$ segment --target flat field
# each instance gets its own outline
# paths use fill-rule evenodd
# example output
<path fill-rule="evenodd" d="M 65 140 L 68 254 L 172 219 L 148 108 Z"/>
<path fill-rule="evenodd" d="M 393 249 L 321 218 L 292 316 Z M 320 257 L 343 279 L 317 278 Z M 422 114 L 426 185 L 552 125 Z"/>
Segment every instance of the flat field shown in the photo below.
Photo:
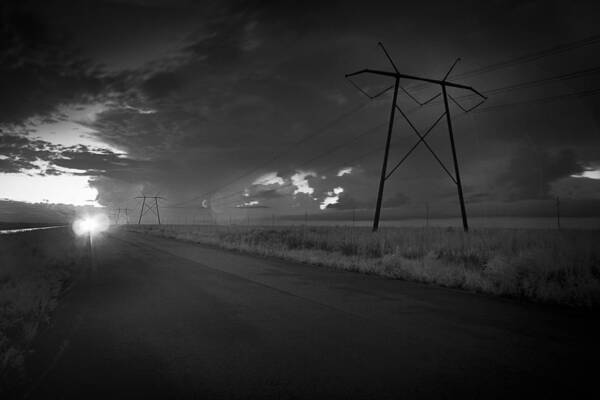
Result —
<path fill-rule="evenodd" d="M 86 261 L 87 247 L 83 238 L 75 238 L 69 226 L 54 229 L 0 235 L 0 390 L 18 382 L 22 378 L 24 360 L 37 333 L 49 320 L 50 314 L 54 310 L 61 295 L 72 281 L 74 275 Z"/>
<path fill-rule="evenodd" d="M 216 246 L 224 248 L 334 268 L 384 276 L 389 278 L 409 280 L 538 302 L 581 307 L 597 307 L 600 302 L 600 231 L 587 230 L 477 229 L 467 233 L 453 228 L 385 228 L 374 234 L 368 228 L 295 226 L 281 227 L 165 225 L 127 225 L 122 229 Z"/>

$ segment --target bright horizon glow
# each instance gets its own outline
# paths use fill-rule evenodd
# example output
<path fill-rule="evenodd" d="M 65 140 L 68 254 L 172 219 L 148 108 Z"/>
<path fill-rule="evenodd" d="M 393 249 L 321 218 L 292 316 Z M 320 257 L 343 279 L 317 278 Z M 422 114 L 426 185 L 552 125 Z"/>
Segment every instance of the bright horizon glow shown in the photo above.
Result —
<path fill-rule="evenodd" d="M 580 174 L 572 175 L 570 176 L 577 178 L 588 178 L 593 179 L 600 180 L 600 168 L 593 170 L 587 170 Z"/>
<path fill-rule="evenodd" d="M 44 176 L 38 175 L 29 175 L 22 173 L 0 173 L 0 186 L 2 189 L 0 195 L 4 199 L 32 203 L 43 203 L 66 204 L 77 206 L 91 206 L 102 207 L 97 201 L 98 191 L 89 185 L 89 176 L 69 175 L 70 174 Z"/>
<path fill-rule="evenodd" d="M 99 114 L 109 109 L 108 105 L 100 103 L 93 103 L 95 104 L 61 106 L 58 110 L 58 114 L 66 115 L 68 119 L 63 119 L 56 117 L 55 120 L 45 121 L 37 117 L 30 118 L 28 122 L 30 130 L 30 138 L 43 140 L 53 144 L 67 147 L 81 145 L 87 146 L 93 153 L 95 149 L 109 150 L 114 153 L 124 155 L 127 153 L 101 140 L 97 135 L 98 132 L 87 125 L 96 121 Z"/>
<path fill-rule="evenodd" d="M 107 216 L 103 214 L 97 214 L 92 216 L 86 216 L 77 220 L 73 222 L 72 228 L 75 233 L 80 236 L 87 234 L 92 234 L 102 232 L 109 228 L 110 222 Z"/>

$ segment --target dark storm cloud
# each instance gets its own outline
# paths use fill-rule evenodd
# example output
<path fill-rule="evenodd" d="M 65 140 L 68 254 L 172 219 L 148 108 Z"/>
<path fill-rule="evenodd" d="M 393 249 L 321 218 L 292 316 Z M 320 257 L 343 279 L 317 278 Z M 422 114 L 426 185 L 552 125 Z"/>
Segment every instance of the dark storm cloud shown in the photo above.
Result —
<path fill-rule="evenodd" d="M 514 199 L 544 198 L 548 196 L 552 183 L 562 178 L 581 173 L 585 170 L 583 165 L 578 160 L 575 153 L 572 149 L 563 149 L 554 153 L 541 152 L 532 154 L 531 149 L 521 148 L 512 157 L 507 171 L 499 177 L 498 181 L 501 186 L 507 189 L 507 197 Z"/>
<path fill-rule="evenodd" d="M 261 189 L 263 190 L 258 190 L 245 197 L 249 200 L 264 200 L 277 199 L 290 194 L 288 193 L 282 193 L 282 191 L 277 189 Z"/>
<path fill-rule="evenodd" d="M 0 153 L 6 158 L 0 159 L 0 172 L 9 173 L 26 173 L 32 175 L 62 175 L 67 173 L 71 175 L 100 176 L 123 180 L 130 180 L 132 176 L 145 174 L 147 171 L 164 165 L 132 159 L 105 149 L 92 148 L 83 145 L 69 146 L 62 146 L 20 135 L 4 134 L 0 136 Z M 47 162 L 47 165 L 40 165 L 40 162 Z"/>
<path fill-rule="evenodd" d="M 121 157 L 117 154 L 106 150 L 97 152 L 83 151 L 77 148 L 67 148 L 60 152 L 60 156 L 53 160 L 53 164 L 60 167 L 74 169 L 83 170 L 81 174 L 88 175 L 105 174 L 112 175 L 115 169 L 118 170 L 126 168 L 134 168 L 138 162 L 133 160 Z"/>
<path fill-rule="evenodd" d="M 395 193 L 395 194 L 388 198 L 383 201 L 383 207 L 390 207 L 388 208 L 404 206 L 409 203 L 410 203 L 410 199 L 406 194 L 399 192 Z"/>
<path fill-rule="evenodd" d="M 40 159 L 50 159 L 55 155 L 59 148 L 47 142 L 39 140 L 31 140 L 23 136 L 8 133 L 0 132 L 0 154 L 7 158 L 0 160 L 0 172 L 15 173 L 24 170 L 38 168 L 32 163 Z"/>
<path fill-rule="evenodd" d="M 4 222 L 32 222 L 41 223 L 39 222 L 64 224 L 72 222 L 76 215 L 83 213 L 92 207 L 79 206 L 75 206 L 63 204 L 29 203 L 14 201 L 0 199 L 0 220 Z"/>
<path fill-rule="evenodd" d="M 368 208 L 372 207 L 374 205 L 367 202 L 358 200 L 351 195 L 343 192 L 339 196 L 338 202 L 334 204 L 327 205 L 327 209 L 338 210 L 348 210 Z"/>
<path fill-rule="evenodd" d="M 239 209 L 266 209 L 271 207 L 259 204 L 242 204 L 240 205 L 236 205 L 235 207 Z"/>
<path fill-rule="evenodd" d="M 30 116 L 52 112 L 61 103 L 79 102 L 88 100 L 101 92 L 105 83 L 91 64 L 69 49 L 64 37 L 49 28 L 46 22 L 28 9 L 26 2 L 20 3 L 8 1 L 3 3 L 0 9 L 2 25 L 0 37 L 0 73 L 4 88 L 0 92 L 0 123 L 18 123 Z"/>
<path fill-rule="evenodd" d="M 125 156 L 95 149 L 49 148 L 21 138 L 7 149 L 9 158 L 0 161 L 1 171 L 14 172 L 31 166 L 39 158 L 57 167 L 83 169 L 105 204 L 127 201 L 141 190 L 162 192 L 175 202 L 192 198 L 202 201 L 204 192 L 247 192 L 249 196 L 234 199 L 291 207 L 305 201 L 317 206 L 336 186 L 345 189 L 330 209 L 372 208 L 379 172 L 381 152 L 363 160 L 363 154 L 383 144 L 383 131 L 352 142 L 351 137 L 388 119 L 389 96 L 334 124 L 332 128 L 300 145 L 296 144 L 365 99 L 343 79 L 344 73 L 367 67 L 390 69 L 390 65 L 375 44 L 383 39 L 403 71 L 440 78 L 456 56 L 464 56 L 457 72 L 590 35 L 591 12 L 576 12 L 575 7 L 562 2 L 440 2 L 425 8 L 422 4 L 337 2 L 208 2 L 140 0 L 86 2 L 64 1 L 40 5 L 13 2 L 3 8 L 3 49 L 0 65 L 8 89 L 0 92 L 0 123 L 20 123 L 35 114 L 50 120 L 69 120 L 70 115 L 57 115 L 57 105 L 106 104 L 105 109 L 85 124 L 99 140 L 127 152 Z M 596 161 L 597 130 L 586 108 L 554 107 L 472 115 L 456 122 L 457 144 L 466 186 L 465 191 L 470 202 L 547 196 L 557 181 Z M 427 197 L 454 202 L 455 188 L 443 183 L 434 160 L 418 152 L 387 184 L 384 207 L 402 207 L 409 201 L 396 193 L 410 193 L 411 203 Z M 538 78 L 538 74 L 569 72 L 576 60 L 568 57 L 569 63 L 554 59 L 536 68 L 516 67 L 485 79 L 471 78 L 464 81 L 484 90 Z M 314 171 L 316 176 L 307 178 L 315 196 L 298 195 L 296 200 L 290 178 L 298 170 Z M 399 121 L 394 132 L 394 161 L 409 146 L 407 126 Z M 283 186 L 252 185 L 261 174 L 274 171 L 287 180 Z M 429 126 L 441 103 L 423 108 L 414 116 L 418 126 Z M 447 164 L 451 165 L 445 131 L 430 139 Z M 542 96 L 596 84 L 591 79 L 576 84 L 547 88 L 534 94 Z M 361 165 L 362 171 L 337 178 L 331 169 Z M 390 82 L 364 76 L 359 83 L 373 90 Z M 525 140 L 540 148 L 534 157 L 517 151 Z M 490 97 L 489 106 L 519 97 L 512 93 Z M 343 143 L 348 148 L 314 158 Z M 402 107 L 413 108 L 406 96 L 401 96 Z M 61 168 L 48 167 L 45 174 L 58 174 Z M 505 191 L 489 188 L 489 182 L 497 182 Z M 414 91 L 422 99 L 428 89 Z M 545 166 L 538 175 L 538 160 Z"/>

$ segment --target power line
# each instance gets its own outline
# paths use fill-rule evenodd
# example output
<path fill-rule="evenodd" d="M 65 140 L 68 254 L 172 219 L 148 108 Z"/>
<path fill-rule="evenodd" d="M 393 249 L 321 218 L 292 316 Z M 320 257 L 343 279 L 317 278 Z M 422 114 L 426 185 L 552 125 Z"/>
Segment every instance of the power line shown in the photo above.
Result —
<path fill-rule="evenodd" d="M 554 46 L 506 60 L 497 62 L 478 68 L 450 76 L 455 79 L 472 77 L 488 73 L 512 66 L 519 65 L 535 61 L 550 56 L 559 54 L 573 50 L 593 45 L 600 43 L 600 33 L 586 38 Z M 409 88 L 412 90 L 418 90 L 426 86 L 426 84 L 417 84 Z"/>
<path fill-rule="evenodd" d="M 347 147 L 353 142 L 373 132 L 377 129 L 386 125 L 383 123 L 370 128 L 351 138 L 343 144 L 338 145 L 331 148 L 321 153 L 316 156 L 302 162 L 295 167 L 300 168 L 307 164 L 315 161 L 331 154 L 345 147 Z M 221 200 L 226 199 L 245 192 L 245 188 L 244 190 L 234 192 L 224 195 L 220 197 L 212 198 L 211 201 L 212 202 Z"/>
<path fill-rule="evenodd" d="M 582 91 L 561 95 L 545 97 L 526 101 L 506 103 L 499 105 L 483 107 L 472 112 L 479 113 L 499 111 L 511 107 L 537 103 L 542 104 L 569 98 L 594 96 L 595 95 L 600 95 L 600 88 L 596 89 Z M 343 162 L 341 164 L 360 161 L 379 152 L 385 148 L 385 146 L 379 146 L 377 147 Z M 336 165 L 328 169 L 321 170 L 321 173 L 327 173 L 339 169 L 340 162 L 336 162 Z M 231 197 L 235 195 L 244 193 L 244 191 L 239 191 L 218 199 L 221 200 Z M 454 120 L 467 114 L 461 114 L 451 117 Z M 230 202 L 229 204 L 234 204 L 234 202 Z M 377 127 L 381 127 L 380 123 Z M 394 148 L 395 146 L 390 147 Z"/>
<path fill-rule="evenodd" d="M 340 150 L 351 145 L 355 141 L 388 124 L 384 122 L 368 129 L 359 134 L 354 136 L 344 143 L 333 147 L 315 156 L 300 163 L 296 168 L 300 168 L 306 165 Z M 210 200 L 211 204 L 217 203 L 220 204 L 224 204 L 222 201 L 245 193 L 246 189 L 242 190 L 236 191 Z M 453 176 L 452 177 L 447 168 L 429 146 L 426 141 L 419 140 L 417 144 L 421 142 L 426 146 L 436 159 L 442 166 L 443 169 L 450 175 L 452 180 L 456 183 Z M 377 148 L 356 158 L 355 156 L 352 160 L 345 161 L 345 163 L 364 159 L 367 156 L 379 151 L 385 147 Z M 401 114 L 407 121 L 410 126 L 415 132 L 417 136 L 421 139 L 421 135 L 411 122 L 406 116 L 407 113 L 402 112 L 399 108 L 397 108 Z M 323 170 L 320 172 L 326 173 L 339 168 L 339 163 L 335 163 L 337 165 L 329 169 Z M 395 135 L 395 139 L 407 138 L 413 135 Z M 363 90 L 358 90 L 370 98 L 374 98 L 378 96 L 369 96 L 367 92 Z M 228 205 L 234 204 L 236 201 L 225 203 Z M 453 120 L 458 116 L 453 116 Z M 436 124 L 429 129 L 430 131 Z M 360 86 L 356 85 L 357 89 Z"/>
<path fill-rule="evenodd" d="M 143 195 L 143 196 L 134 197 L 137 199 L 142 199 L 142 203 L 140 209 L 140 213 L 138 222 L 138 226 L 141 223 L 142 218 L 146 213 L 151 212 L 155 214 L 159 225 L 161 224 L 159 208 L 158 199 L 165 200 L 165 198 L 157 196 L 147 196 Z M 146 199 L 154 199 L 154 204 L 147 204 Z"/>
<path fill-rule="evenodd" d="M 516 65 L 532 62 L 548 56 L 554 55 L 580 48 L 600 43 L 600 34 L 568 43 L 561 44 L 532 53 L 527 54 L 511 59 L 494 63 L 483 67 L 457 74 L 452 76 L 454 78 L 466 78 L 491 72 L 500 69 Z"/>
<path fill-rule="evenodd" d="M 484 107 L 473 112 L 478 113 L 482 113 L 486 112 L 499 110 L 515 106 L 518 106 L 528 104 L 543 104 L 565 99 L 574 98 L 580 97 L 581 98 L 592 96 L 600 94 L 600 88 L 596 88 L 598 89 L 586 90 L 570 93 L 559 95 L 538 98 L 534 99 L 495 105 Z"/>
<path fill-rule="evenodd" d="M 395 170 L 417 146 L 420 142 L 424 142 L 424 136 L 420 135 L 418 131 L 414 131 L 420 138 L 419 142 L 408 153 L 394 168 L 389 175 L 386 171 L 391 140 L 395 113 L 398 108 L 397 103 L 397 99 L 400 79 L 431 83 L 437 85 L 441 88 L 445 111 L 443 115 L 437 120 L 427 133 L 427 135 L 445 114 L 446 118 L 451 147 L 454 167 L 454 177 L 453 181 L 456 183 L 460 205 L 464 231 L 468 231 L 468 225 L 461 180 L 457 158 L 454 139 L 452 122 L 449 108 L 447 87 L 467 90 L 478 95 L 485 101 L 486 97 L 472 87 L 452 82 L 446 80 L 450 73 L 456 65 L 459 59 L 455 61 L 442 80 L 438 80 L 400 73 L 394 62 L 381 42 L 379 44 L 393 68 L 395 72 L 391 72 L 371 69 L 365 69 L 346 75 L 348 77 L 366 73 L 382 76 L 393 77 L 395 81 L 394 93 L 393 98 L 389 121 L 388 131 L 382 165 L 373 225 L 373 232 L 378 230 L 381 209 L 385 182 Z M 406 114 L 402 115 L 406 118 Z"/>
<path fill-rule="evenodd" d="M 544 57 L 595 44 L 600 42 L 600 35 L 595 35 L 588 38 L 564 44 L 489 65 L 473 70 L 450 76 L 455 77 L 468 77 L 490 72 L 507 67 L 537 60 Z M 216 192 L 259 170 L 265 166 L 287 154 L 297 146 L 323 133 L 340 120 L 364 107 L 369 103 L 365 103 L 333 120 L 324 127 L 314 133 L 303 138 L 269 160 L 229 181 L 225 184 L 187 201 L 177 203 L 169 208 L 176 208 L 180 205 L 187 204 Z M 486 94 L 495 94 L 508 91 L 538 86 L 555 80 L 575 78 L 589 74 L 600 72 L 600 67 L 586 70 L 578 71 L 553 77 L 511 85 L 482 92 Z M 561 98 L 571 97 L 576 94 L 571 94 L 530 101 L 511 103 L 502 105 L 486 107 L 477 112 L 485 112 L 504 107 Z M 371 99 L 381 96 L 391 90 L 393 86 L 388 87 L 374 95 L 369 94 L 352 81 L 349 81 L 355 88 Z M 429 103 L 441 95 L 441 93 L 424 102 L 420 102 L 405 89 L 401 88 L 410 98 L 421 106 Z M 216 199 L 221 200 L 245 191 L 240 191 Z M 334 147 L 333 151 L 349 146 L 346 144 Z M 323 157 L 326 153 L 309 160 L 313 161 Z M 451 100 L 464 110 L 460 104 L 456 103 L 455 99 L 449 96 Z M 456 97 L 463 98 L 474 96 L 473 94 Z M 416 85 L 410 88 L 414 89 L 422 85 Z M 405 114 L 411 113 L 417 109 L 413 109 Z"/>
<path fill-rule="evenodd" d="M 271 158 L 248 171 L 241 174 L 230 180 L 226 183 L 209 191 L 205 192 L 200 195 L 186 201 L 173 204 L 175 206 L 183 205 L 205 197 L 222 189 L 256 172 L 294 150 L 298 146 L 310 140 L 327 132 L 333 126 L 349 116 L 359 111 L 368 105 L 368 102 L 359 105 L 343 113 L 312 133 L 305 136 Z"/>
<path fill-rule="evenodd" d="M 499 105 L 483 107 L 473 112 L 480 113 L 496 111 L 515 106 L 538 103 L 545 103 L 575 97 L 585 97 L 600 94 L 600 89 L 596 89 L 555 96 L 551 96 L 530 100 L 519 102 L 513 102 Z M 355 136 L 345 143 L 331 148 L 324 152 L 301 163 L 300 167 L 324 157 L 345 147 L 348 147 L 351 143 L 385 125 L 384 123 L 375 126 Z M 340 164 L 359 161 L 382 150 L 386 146 L 381 146 L 345 161 Z M 213 204 L 215 202 L 223 204 L 222 201 L 244 193 L 245 189 L 210 200 Z M 321 173 L 327 173 L 339 168 L 339 162 L 335 162 L 336 165 L 328 169 L 321 170 Z M 454 119 L 466 114 L 453 116 Z M 189 208 L 187 207 L 167 207 L 170 208 Z M 488 90 L 482 93 L 488 93 Z M 235 202 L 225 204 L 234 204 Z M 198 208 L 196 207 L 188 207 L 191 208 Z M 407 135 L 403 137 L 409 137 Z"/>
<path fill-rule="evenodd" d="M 590 68 L 567 73 L 545 78 L 529 81 L 514 84 L 492 89 L 481 92 L 488 95 L 492 95 L 515 90 L 524 89 L 541 86 L 558 81 L 574 79 L 600 73 L 600 67 L 593 67 L 595 68 Z M 461 98 L 472 97 L 473 95 L 469 94 L 467 95 L 461 96 Z"/>
<path fill-rule="evenodd" d="M 535 80 L 522 82 L 483 91 L 480 93 L 487 95 L 494 95 L 509 92 L 516 90 L 527 89 L 546 85 L 554 82 L 579 78 L 600 73 L 600 67 L 595 67 L 593 68 L 585 69 L 567 73 L 561 74 L 554 76 Z M 477 96 L 473 94 L 465 94 L 455 98 L 449 96 L 459 107 L 464 109 L 461 105 L 456 102 L 455 99 L 464 99 Z M 421 108 L 420 106 L 406 112 L 409 114 Z M 436 104 L 440 101 L 436 101 L 431 104 Z"/>

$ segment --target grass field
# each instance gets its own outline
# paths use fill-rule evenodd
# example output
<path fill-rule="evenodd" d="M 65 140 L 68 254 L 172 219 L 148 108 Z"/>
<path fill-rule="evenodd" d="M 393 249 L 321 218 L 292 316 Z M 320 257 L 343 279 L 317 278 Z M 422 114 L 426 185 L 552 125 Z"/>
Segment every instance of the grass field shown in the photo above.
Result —
<path fill-rule="evenodd" d="M 24 359 L 40 327 L 48 321 L 52 310 L 56 307 L 58 299 L 72 280 L 75 273 L 86 260 L 86 247 L 84 241 L 75 238 L 70 227 L 13 234 L 0 236 L 0 389 L 16 384 L 22 378 Z"/>
<path fill-rule="evenodd" d="M 462 230 L 443 228 L 386 228 L 374 234 L 367 228 L 329 227 L 255 227 L 233 226 L 147 225 L 127 225 L 127 230 L 218 246 L 224 248 L 318 265 L 394 278 L 430 283 L 443 286 L 546 303 L 552 303 L 580 307 L 598 307 L 600 301 L 600 231 L 554 230 L 480 229 L 465 234 Z"/>

